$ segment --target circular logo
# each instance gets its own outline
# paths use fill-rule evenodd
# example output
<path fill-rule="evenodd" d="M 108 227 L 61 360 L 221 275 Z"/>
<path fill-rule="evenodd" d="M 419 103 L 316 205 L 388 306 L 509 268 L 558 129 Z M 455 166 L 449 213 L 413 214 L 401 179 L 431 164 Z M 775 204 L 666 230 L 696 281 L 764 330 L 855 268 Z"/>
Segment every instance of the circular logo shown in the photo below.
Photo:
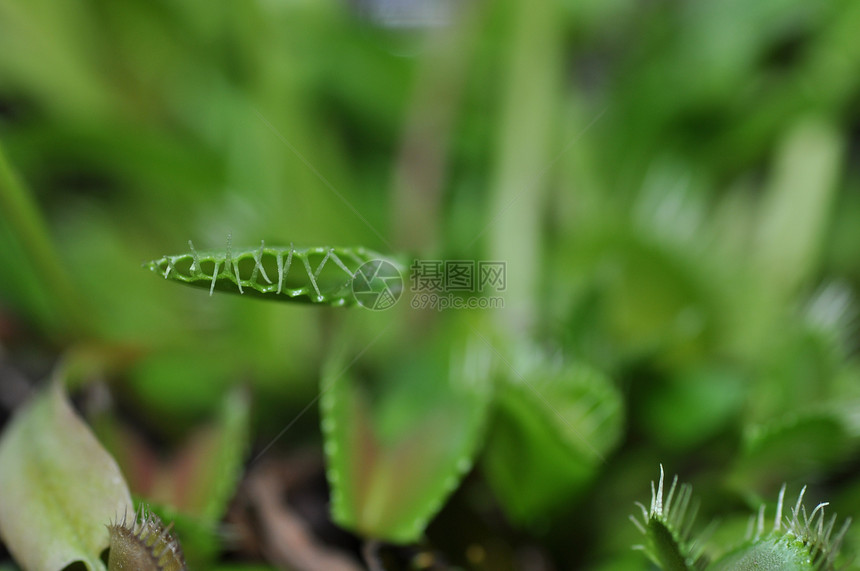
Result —
<path fill-rule="evenodd" d="M 352 290 L 357 303 L 363 307 L 373 310 L 383 310 L 392 307 L 401 296 L 403 288 L 403 278 L 395 265 L 385 260 L 371 260 L 360 266 L 353 275 L 352 282 Z"/>

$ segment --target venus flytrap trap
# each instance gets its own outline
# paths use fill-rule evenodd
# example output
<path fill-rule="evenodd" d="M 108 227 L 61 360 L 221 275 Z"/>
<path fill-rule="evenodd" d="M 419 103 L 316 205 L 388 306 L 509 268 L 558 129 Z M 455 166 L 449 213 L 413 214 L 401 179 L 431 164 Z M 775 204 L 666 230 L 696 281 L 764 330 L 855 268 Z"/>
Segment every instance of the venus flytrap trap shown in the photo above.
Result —
<path fill-rule="evenodd" d="M 181 547 L 171 532 L 172 524 L 165 526 L 158 516 L 142 507 L 129 522 L 125 513 L 121 521 L 112 522 L 108 527 L 110 535 L 110 551 L 108 563 L 108 571 L 116 571 L 124 569 L 133 569 L 137 571 L 187 571 Z"/>
<path fill-rule="evenodd" d="M 674 478 L 668 492 L 664 496 L 664 473 L 661 465 L 659 482 L 656 487 L 651 483 L 652 495 L 649 509 L 637 502 L 641 512 L 641 519 L 631 516 L 631 520 L 646 538 L 646 544 L 634 547 L 643 551 L 657 566 L 666 571 L 834 571 L 841 568 L 837 566 L 840 549 L 850 524 L 850 518 L 837 528 L 835 514 L 828 518 L 825 513 L 828 502 L 820 503 L 809 513 L 803 503 L 806 487 L 802 488 L 793 507 L 786 513 L 784 504 L 786 489 L 785 484 L 780 490 L 770 531 L 768 530 L 765 505 L 761 506 L 757 514 L 750 517 L 747 533 L 743 541 L 711 562 L 707 554 L 708 530 L 694 538 L 691 532 L 695 517 L 695 508 L 691 512 L 691 488 L 687 483 L 678 487 L 678 477 Z"/>
<path fill-rule="evenodd" d="M 482 344 L 464 331 L 445 327 L 426 346 L 405 348 L 403 355 L 380 364 L 375 378 L 364 378 L 343 366 L 347 354 L 334 355 L 327 364 L 323 376 L 323 396 L 320 403 L 328 469 L 327 474 L 332 491 L 332 515 L 336 522 L 371 539 L 399 543 L 415 542 L 421 538 L 427 525 L 471 469 L 481 442 L 491 396 L 490 359 Z"/>
<path fill-rule="evenodd" d="M 836 563 L 843 540 L 851 522 L 849 517 L 837 530 L 836 525 L 837 517 L 835 513 L 827 519 L 825 512 L 828 502 L 818 503 L 810 514 L 803 503 L 806 487 L 802 488 L 790 513 L 784 515 L 785 484 L 780 491 L 771 530 L 767 532 L 765 506 L 761 507 L 756 517 L 751 515 L 745 540 L 741 545 L 717 561 L 710 569 L 721 571 L 752 569 L 771 569 L 829 571 L 839 568 Z"/>
<path fill-rule="evenodd" d="M 146 267 L 168 279 L 209 290 L 210 295 L 215 291 L 245 294 L 266 299 L 338 306 L 355 304 L 352 285 L 356 273 L 364 264 L 378 260 L 385 260 L 397 267 L 396 263 L 377 253 L 364 248 L 318 247 L 297 248 L 292 245 L 288 247 L 267 247 L 262 240 L 259 248 L 233 251 L 228 237 L 227 249 L 220 251 L 198 252 L 189 239 L 190 253 L 166 256 L 148 263 Z"/>

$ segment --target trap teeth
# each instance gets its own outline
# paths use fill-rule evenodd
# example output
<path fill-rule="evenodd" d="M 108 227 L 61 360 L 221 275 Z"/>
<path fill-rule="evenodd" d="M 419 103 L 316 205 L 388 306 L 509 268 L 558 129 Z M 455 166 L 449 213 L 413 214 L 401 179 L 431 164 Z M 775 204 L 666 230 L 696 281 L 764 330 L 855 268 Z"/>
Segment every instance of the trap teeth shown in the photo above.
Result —
<path fill-rule="evenodd" d="M 263 240 L 257 248 L 236 250 L 230 242 L 223 251 L 199 252 L 189 239 L 189 253 L 167 256 L 150 263 L 149 267 L 167 279 L 206 289 L 213 295 L 216 290 L 281 300 L 336 306 L 352 305 L 357 302 L 352 282 L 358 269 L 369 262 L 386 261 L 400 273 L 399 267 L 382 256 L 364 248 L 315 247 L 306 248 L 286 247 L 267 247 Z"/>

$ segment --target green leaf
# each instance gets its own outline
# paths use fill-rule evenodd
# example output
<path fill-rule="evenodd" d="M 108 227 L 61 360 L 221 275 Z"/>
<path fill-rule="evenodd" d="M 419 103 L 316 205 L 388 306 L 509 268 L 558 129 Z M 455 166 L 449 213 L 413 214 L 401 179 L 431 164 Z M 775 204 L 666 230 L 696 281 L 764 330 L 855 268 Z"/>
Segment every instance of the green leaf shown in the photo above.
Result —
<path fill-rule="evenodd" d="M 486 416 L 489 397 L 488 356 L 478 341 L 468 338 L 458 343 L 454 335 L 425 346 L 405 347 L 401 355 L 382 366 L 382 370 L 362 379 L 345 359 L 331 359 L 323 375 L 321 409 L 329 482 L 332 488 L 332 512 L 336 522 L 365 536 L 400 543 L 412 542 L 419 538 L 428 522 L 470 469 Z"/>
<path fill-rule="evenodd" d="M 570 280 L 583 280 L 582 290 L 575 293 L 571 314 L 568 319 L 571 346 L 591 354 L 597 347 L 602 352 L 610 351 L 606 366 L 616 366 L 618 360 L 654 358 L 673 367 L 689 365 L 701 359 L 712 345 L 717 326 L 715 307 L 719 289 L 706 264 L 697 262 L 693 255 L 685 252 L 641 231 L 612 225 L 592 235 L 586 235 L 571 250 L 569 276 L 562 275 L 558 281 L 559 295 L 570 295 Z"/>
<path fill-rule="evenodd" d="M 363 264 L 377 260 L 387 261 L 400 271 L 396 263 L 375 252 L 362 248 L 316 247 L 308 248 L 282 247 L 265 247 L 263 242 L 259 248 L 232 252 L 228 242 L 227 251 L 197 252 L 189 240 L 190 253 L 163 257 L 148 264 L 149 269 L 160 274 L 165 278 L 208 290 L 243 294 L 273 300 L 323 304 L 337 306 L 351 305 L 356 302 L 352 289 L 353 276 Z"/>
<path fill-rule="evenodd" d="M 653 551 L 656 555 L 655 558 L 659 563 L 662 569 L 669 571 L 688 571 L 692 569 L 692 566 L 688 564 L 687 558 L 683 552 L 681 543 L 671 528 L 667 526 L 665 522 L 659 519 L 653 518 L 648 522 L 647 535 Z"/>
<path fill-rule="evenodd" d="M 505 384 L 499 390 L 495 420 L 482 462 L 490 484 L 511 518 L 524 523 L 549 514 L 573 498 L 595 476 L 605 454 L 613 447 L 620 435 L 622 419 L 622 400 L 611 383 L 603 374 L 585 365 L 577 364 L 560 367 L 540 366 Z"/>
<path fill-rule="evenodd" d="M 54 326 L 59 322 L 66 327 L 76 326 L 80 327 L 88 322 L 88 315 L 83 308 L 84 301 L 78 295 L 61 264 L 50 237 L 50 233 L 38 208 L 34 195 L 17 175 L 7 158 L 2 145 L 0 145 L 0 235 L 7 222 L 13 236 L 11 247 L 15 250 L 20 246 L 24 258 L 14 271 L 9 271 L 13 288 L 28 302 L 26 310 L 42 313 L 48 308 L 53 315 L 39 315 L 52 321 L 45 325 Z"/>
<path fill-rule="evenodd" d="M 99 556 L 109 543 L 106 525 L 111 521 L 133 511 L 131 497 L 117 465 L 70 406 L 60 382 L 56 381 L 15 414 L 0 441 L 0 534 L 12 554 L 23 567 L 30 570 L 56 571 L 75 561 L 81 561 L 91 570 L 104 570 L 104 565 Z"/>

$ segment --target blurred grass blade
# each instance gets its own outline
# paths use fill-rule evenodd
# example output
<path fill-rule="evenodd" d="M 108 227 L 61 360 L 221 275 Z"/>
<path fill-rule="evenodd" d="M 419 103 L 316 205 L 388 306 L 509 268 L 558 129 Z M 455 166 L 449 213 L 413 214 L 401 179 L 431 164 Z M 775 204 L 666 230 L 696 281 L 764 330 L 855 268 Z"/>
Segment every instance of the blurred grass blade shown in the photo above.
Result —
<path fill-rule="evenodd" d="M 75 561 L 82 561 L 90 571 L 105 569 L 99 555 L 109 545 L 107 523 L 134 511 L 130 494 L 117 465 L 70 406 L 61 383 L 56 380 L 15 415 L 0 439 L 0 535 L 15 558 L 25 569 L 36 571 L 56 571 Z"/>
<path fill-rule="evenodd" d="M 538 282 L 541 245 L 540 219 L 548 186 L 545 176 L 554 161 L 548 150 L 556 123 L 557 91 L 563 67 L 560 56 L 559 7 L 557 3 L 500 2 L 500 6 L 509 9 L 511 36 L 501 84 L 503 103 L 499 119 L 500 127 L 489 217 L 472 241 L 477 241 L 485 232 L 489 240 L 490 259 L 517 261 L 517 271 L 508 275 L 506 296 L 510 304 L 506 311 L 498 314 L 505 326 L 533 326 L 537 310 L 536 292 Z"/>
<path fill-rule="evenodd" d="M 762 278 L 767 280 L 768 292 L 779 297 L 789 294 L 811 275 L 819 258 L 818 252 L 830 219 L 843 153 L 843 145 L 839 133 L 828 123 L 821 120 L 807 119 L 798 122 L 788 134 L 779 152 L 774 173 L 762 206 L 762 214 L 756 262 Z"/>
<path fill-rule="evenodd" d="M 10 226 L 17 238 L 30 264 L 40 280 L 40 285 L 44 292 L 44 296 L 54 303 L 58 321 L 66 328 L 84 328 L 86 313 L 81 310 L 83 306 L 59 260 L 54 248 L 47 228 L 31 193 L 23 184 L 6 157 L 2 144 L 0 144 L 0 214 Z M 2 275 L 11 280 L 22 269 L 10 268 L 2 268 Z"/>
<path fill-rule="evenodd" d="M 746 301 L 738 306 L 737 321 L 744 324 L 734 342 L 751 356 L 759 352 L 764 341 L 770 338 L 776 322 L 783 313 L 786 303 L 810 280 L 821 261 L 821 249 L 831 218 L 844 151 L 842 136 L 830 123 L 818 118 L 807 118 L 796 121 L 778 149 L 772 176 L 758 214 L 758 226 L 750 257 L 753 286 L 745 293 Z"/>

